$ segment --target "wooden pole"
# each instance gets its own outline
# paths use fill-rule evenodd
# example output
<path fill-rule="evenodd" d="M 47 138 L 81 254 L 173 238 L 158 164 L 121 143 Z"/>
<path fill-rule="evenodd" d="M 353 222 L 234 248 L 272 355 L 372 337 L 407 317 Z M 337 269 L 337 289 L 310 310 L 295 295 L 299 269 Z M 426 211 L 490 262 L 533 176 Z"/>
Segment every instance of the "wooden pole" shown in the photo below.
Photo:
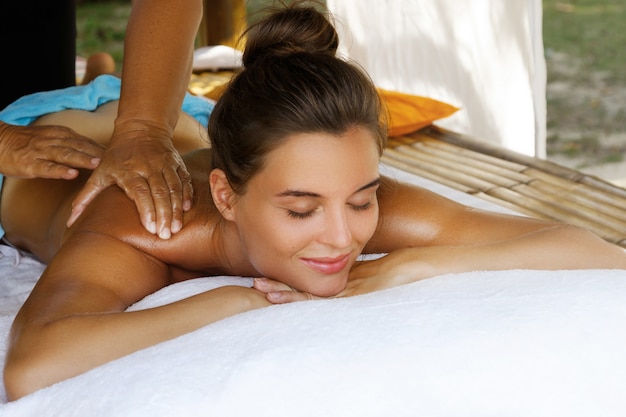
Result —
<path fill-rule="evenodd" d="M 219 45 L 224 45 L 232 47 L 244 47 L 238 44 L 239 39 L 246 27 L 246 11 L 245 0 L 203 0 L 204 12 L 197 38 L 197 47 Z"/>

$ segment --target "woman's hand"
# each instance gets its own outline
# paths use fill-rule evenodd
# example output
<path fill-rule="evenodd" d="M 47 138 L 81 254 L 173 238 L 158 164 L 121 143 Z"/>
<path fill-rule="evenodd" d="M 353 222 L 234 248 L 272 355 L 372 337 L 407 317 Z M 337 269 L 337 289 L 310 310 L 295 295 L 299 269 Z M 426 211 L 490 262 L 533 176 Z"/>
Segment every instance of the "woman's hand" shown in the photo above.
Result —
<path fill-rule="evenodd" d="M 433 266 L 426 255 L 430 248 L 408 248 L 398 250 L 374 260 L 364 261 L 358 263 L 352 268 L 346 288 L 337 297 L 346 297 L 363 294 L 386 289 L 406 284 L 434 276 L 440 273 Z"/>
<path fill-rule="evenodd" d="M 346 297 L 368 293 L 398 286 L 437 275 L 437 271 L 428 262 L 424 261 L 420 253 L 429 249 L 415 248 L 409 248 L 395 251 L 378 259 L 358 262 L 351 270 L 346 288 L 334 297 Z M 299 301 L 322 299 L 307 292 L 301 292 L 282 283 L 268 278 L 255 278 L 253 288 L 266 294 L 267 300 L 275 304 L 281 304 Z"/>
<path fill-rule="evenodd" d="M 124 130 L 115 133 L 100 163 L 83 188 L 74 199 L 72 213 L 68 221 L 68 227 L 79 217 L 86 207 L 104 189 L 116 183 L 136 205 L 142 223 L 147 231 L 167 240 L 173 233 L 177 233 L 182 227 L 183 213 L 192 207 L 193 192 L 191 178 L 180 155 L 174 147 L 169 132 L 141 122 L 129 122 L 124 126 Z"/>
<path fill-rule="evenodd" d="M 318 299 L 322 297 L 318 297 L 306 292 L 301 292 L 278 281 L 268 278 L 254 278 L 253 288 L 265 294 L 266 300 L 273 304 L 282 304 L 300 301 L 304 301 Z"/>
<path fill-rule="evenodd" d="M 69 128 L 58 126 L 15 126 L 0 122 L 0 173 L 7 176 L 26 178 L 42 178 L 73 179 L 77 177 L 80 169 L 94 169 L 98 166 L 104 150 L 102 146 L 89 138 L 78 134 Z"/>

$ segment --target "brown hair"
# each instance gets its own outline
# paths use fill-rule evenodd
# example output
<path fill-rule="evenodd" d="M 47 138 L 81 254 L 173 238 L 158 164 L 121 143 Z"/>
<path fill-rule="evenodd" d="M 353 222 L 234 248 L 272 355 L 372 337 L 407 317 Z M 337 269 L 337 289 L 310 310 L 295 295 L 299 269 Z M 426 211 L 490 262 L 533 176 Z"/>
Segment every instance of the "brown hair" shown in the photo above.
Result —
<path fill-rule="evenodd" d="M 386 125 L 380 120 L 381 104 L 373 83 L 361 68 L 336 57 L 338 35 L 333 25 L 322 12 L 299 2 L 274 11 L 248 28 L 246 44 L 243 59 L 244 69 L 234 77 L 224 95 L 218 100 L 210 118 L 208 130 L 212 145 L 211 167 L 223 170 L 233 190 L 243 194 L 247 182 L 262 166 L 266 154 L 277 147 L 291 134 L 321 132 L 339 135 L 356 126 L 364 127 L 373 134 L 381 153 L 386 139 Z"/>

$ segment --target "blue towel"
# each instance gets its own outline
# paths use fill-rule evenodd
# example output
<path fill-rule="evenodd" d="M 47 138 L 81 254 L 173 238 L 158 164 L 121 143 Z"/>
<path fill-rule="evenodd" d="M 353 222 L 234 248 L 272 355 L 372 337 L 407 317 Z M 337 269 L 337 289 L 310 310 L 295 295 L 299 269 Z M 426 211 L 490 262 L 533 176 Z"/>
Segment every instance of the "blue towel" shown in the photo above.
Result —
<path fill-rule="evenodd" d="M 28 125 L 43 115 L 68 109 L 73 109 L 91 111 L 108 102 L 120 99 L 121 80 L 115 76 L 107 75 L 101 75 L 87 85 L 71 87 L 63 89 L 36 93 L 22 97 L 11 104 L 0 112 L 0 120 L 9 124 L 24 126 Z M 208 125 L 208 119 L 214 105 L 206 99 L 187 94 L 183 102 L 182 110 L 192 116 L 205 127 Z"/>
<path fill-rule="evenodd" d="M 63 89 L 37 93 L 25 96 L 15 101 L 0 112 L 0 120 L 8 124 L 24 126 L 28 125 L 43 115 L 69 109 L 92 111 L 96 109 L 101 105 L 114 100 L 118 100 L 120 96 L 121 82 L 119 78 L 109 75 L 101 75 L 87 85 L 71 87 Z M 181 110 L 189 114 L 205 127 L 207 127 L 209 117 L 214 105 L 206 99 L 187 94 L 184 99 Z M 4 237 L 4 231 L 0 224 L 0 238 Z M 0 191 L 2 187 L 3 177 L 0 174 Z"/>

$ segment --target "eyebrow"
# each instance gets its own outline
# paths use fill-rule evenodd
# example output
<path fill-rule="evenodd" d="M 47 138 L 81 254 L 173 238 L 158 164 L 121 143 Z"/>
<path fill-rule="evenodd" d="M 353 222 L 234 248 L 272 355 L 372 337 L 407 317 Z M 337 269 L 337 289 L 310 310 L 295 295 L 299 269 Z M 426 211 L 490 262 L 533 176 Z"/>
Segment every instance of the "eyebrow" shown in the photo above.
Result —
<path fill-rule="evenodd" d="M 322 196 L 317 193 L 307 191 L 293 190 L 286 190 L 279 193 L 275 197 L 311 197 L 318 198 Z M 381 182 L 380 178 L 376 178 L 376 179 L 365 185 L 356 190 L 354 194 L 359 192 L 379 185 Z"/>

